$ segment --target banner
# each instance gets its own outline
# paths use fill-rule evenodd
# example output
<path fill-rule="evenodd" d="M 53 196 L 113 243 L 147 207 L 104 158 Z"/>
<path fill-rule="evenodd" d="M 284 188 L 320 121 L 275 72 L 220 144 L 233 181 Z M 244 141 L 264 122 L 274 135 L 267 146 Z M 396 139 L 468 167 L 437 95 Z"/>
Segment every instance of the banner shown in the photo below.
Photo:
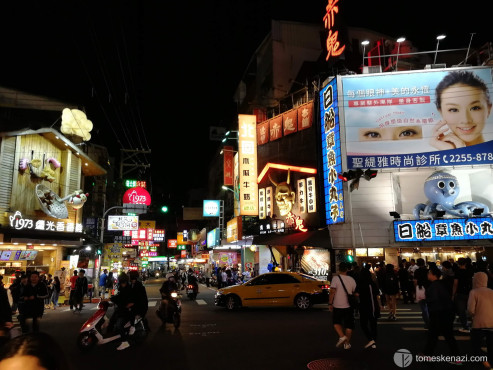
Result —
<path fill-rule="evenodd" d="M 345 122 L 348 168 L 391 168 L 426 167 L 489 164 L 493 164 L 493 118 L 491 112 L 493 91 L 492 84 L 492 71 L 490 67 L 476 67 L 474 68 L 456 68 L 444 70 L 426 70 L 402 73 L 376 74 L 341 77 L 344 100 L 344 116 Z"/>

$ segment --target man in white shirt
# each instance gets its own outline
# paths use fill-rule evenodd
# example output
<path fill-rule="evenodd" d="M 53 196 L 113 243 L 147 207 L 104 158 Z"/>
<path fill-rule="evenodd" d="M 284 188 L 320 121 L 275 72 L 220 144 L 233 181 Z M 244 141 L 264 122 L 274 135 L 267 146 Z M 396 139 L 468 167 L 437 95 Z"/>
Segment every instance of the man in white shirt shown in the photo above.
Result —
<path fill-rule="evenodd" d="M 339 347 L 344 344 L 344 349 L 351 349 L 351 344 L 350 343 L 352 332 L 354 328 L 354 311 L 349 302 L 347 294 L 353 294 L 356 288 L 356 281 L 351 277 L 347 275 L 348 266 L 346 262 L 341 262 L 339 265 L 339 275 L 334 276 L 331 282 L 329 298 L 329 309 L 333 314 L 333 324 L 335 330 L 339 336 L 339 340 L 335 346 Z M 343 283 L 347 291 L 344 290 Z"/>

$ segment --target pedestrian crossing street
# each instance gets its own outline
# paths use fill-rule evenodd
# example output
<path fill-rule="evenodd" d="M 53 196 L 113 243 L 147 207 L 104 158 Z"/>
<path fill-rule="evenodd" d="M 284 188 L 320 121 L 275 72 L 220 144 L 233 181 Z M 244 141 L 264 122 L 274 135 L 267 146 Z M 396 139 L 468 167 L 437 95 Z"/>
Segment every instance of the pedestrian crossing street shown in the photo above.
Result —
<path fill-rule="evenodd" d="M 388 311 L 382 309 L 381 317 L 378 321 L 378 325 L 393 326 L 398 326 L 401 330 L 405 331 L 426 331 L 419 306 L 413 304 L 413 308 L 397 308 L 396 320 L 392 321 L 387 319 L 388 315 Z M 470 341 L 470 335 L 462 333 L 457 333 L 454 338 L 458 341 Z M 445 340 L 443 336 L 439 336 L 439 340 Z M 457 330 L 460 326 L 456 324 L 455 329 Z"/>

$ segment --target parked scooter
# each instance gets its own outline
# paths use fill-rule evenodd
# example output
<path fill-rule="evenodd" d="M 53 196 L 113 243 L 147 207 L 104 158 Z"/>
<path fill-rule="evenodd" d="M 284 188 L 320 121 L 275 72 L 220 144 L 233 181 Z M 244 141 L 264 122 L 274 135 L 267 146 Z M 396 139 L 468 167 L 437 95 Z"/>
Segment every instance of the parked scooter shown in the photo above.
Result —
<path fill-rule="evenodd" d="M 165 319 L 164 313 L 163 315 L 166 305 L 163 298 L 159 307 L 156 311 L 157 316 L 161 319 L 163 325 L 166 325 L 166 323 L 172 323 L 176 329 L 179 328 L 181 321 L 181 302 L 179 293 L 176 290 L 171 293 L 171 299 L 168 299 L 167 310 L 167 314 Z"/>
<path fill-rule="evenodd" d="M 186 290 L 187 297 L 191 300 L 195 300 L 197 296 L 198 292 L 198 286 L 195 284 L 188 284 Z"/>
<path fill-rule="evenodd" d="M 89 351 L 96 345 L 101 345 L 120 339 L 120 334 L 111 333 L 106 330 L 109 323 L 109 319 L 106 314 L 111 303 L 107 301 L 101 301 L 98 305 L 98 309 L 82 326 L 79 334 L 77 338 L 77 345 L 81 351 Z M 144 317 L 137 316 L 133 322 L 127 322 L 124 327 L 131 341 L 137 344 L 143 343 L 147 335 L 147 331 L 144 324 Z"/>

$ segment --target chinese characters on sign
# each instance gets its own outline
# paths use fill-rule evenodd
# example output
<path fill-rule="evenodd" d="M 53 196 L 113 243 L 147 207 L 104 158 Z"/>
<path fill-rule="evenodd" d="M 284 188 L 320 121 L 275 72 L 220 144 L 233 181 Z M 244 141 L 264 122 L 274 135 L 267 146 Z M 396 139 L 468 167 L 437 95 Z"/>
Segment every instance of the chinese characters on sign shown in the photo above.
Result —
<path fill-rule="evenodd" d="M 9 216 L 10 222 L 10 226 L 17 230 L 33 230 L 48 231 L 65 232 L 69 232 L 82 233 L 82 224 L 70 222 L 57 221 L 45 220 L 35 220 L 23 218 L 21 213 L 18 211 L 16 211 L 13 216 Z"/>
<path fill-rule="evenodd" d="M 233 157 L 233 147 L 231 146 L 225 146 L 223 149 L 223 182 L 225 186 L 229 186 L 233 185 L 234 168 Z"/>
<path fill-rule="evenodd" d="M 344 222 L 344 207 L 342 181 L 338 177 L 338 173 L 342 173 L 341 149 L 339 123 L 338 95 L 337 90 L 336 79 L 334 78 L 320 93 L 322 157 L 324 180 L 325 212 L 327 225 Z"/>
<path fill-rule="evenodd" d="M 258 202 L 257 198 L 258 194 L 257 177 L 257 150 L 256 127 L 256 116 L 252 115 L 239 115 L 239 175 L 240 205 L 240 215 L 258 216 Z"/>
<path fill-rule="evenodd" d="M 426 220 L 420 220 L 394 221 L 394 233 L 396 242 L 419 241 L 439 241 L 446 240 L 450 241 L 461 240 L 493 239 L 493 218 L 476 218 L 452 219 Z"/>
<path fill-rule="evenodd" d="M 326 41 L 326 48 L 327 52 L 326 61 L 328 61 L 331 56 L 339 56 L 343 53 L 345 49 L 345 45 L 341 46 L 338 37 L 338 30 L 333 30 L 335 23 L 335 14 L 339 12 L 338 4 L 339 0 L 328 0 L 328 3 L 326 7 L 326 13 L 323 18 L 324 24 L 324 28 L 328 30 L 328 33 Z"/>

